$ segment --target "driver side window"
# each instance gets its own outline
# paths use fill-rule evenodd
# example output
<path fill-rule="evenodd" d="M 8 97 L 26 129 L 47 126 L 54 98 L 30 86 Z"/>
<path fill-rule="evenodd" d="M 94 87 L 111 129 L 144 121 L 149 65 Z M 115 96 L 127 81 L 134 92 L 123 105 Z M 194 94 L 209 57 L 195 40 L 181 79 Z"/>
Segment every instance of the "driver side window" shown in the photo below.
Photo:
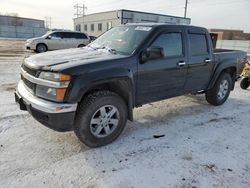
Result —
<path fill-rule="evenodd" d="M 62 39 L 61 33 L 57 32 L 53 33 L 50 35 L 51 40 L 52 39 Z"/>
<path fill-rule="evenodd" d="M 151 47 L 160 47 L 164 49 L 165 56 L 168 57 L 178 56 L 182 56 L 183 54 L 182 38 L 181 33 L 164 33 L 166 34 L 161 34 L 151 45 Z"/>

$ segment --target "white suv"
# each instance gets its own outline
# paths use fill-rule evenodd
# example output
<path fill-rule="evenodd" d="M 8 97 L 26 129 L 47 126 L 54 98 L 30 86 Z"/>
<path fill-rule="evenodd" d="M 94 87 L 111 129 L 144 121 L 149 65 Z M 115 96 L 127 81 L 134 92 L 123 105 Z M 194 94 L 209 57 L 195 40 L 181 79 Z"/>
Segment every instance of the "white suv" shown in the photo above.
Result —
<path fill-rule="evenodd" d="M 26 49 L 31 50 L 33 50 L 39 53 L 45 52 L 49 50 L 55 50 L 71 48 L 82 47 L 90 43 L 90 39 L 88 35 L 80 32 L 66 31 L 48 31 L 46 34 L 40 37 L 36 38 L 28 39 L 26 42 Z"/>

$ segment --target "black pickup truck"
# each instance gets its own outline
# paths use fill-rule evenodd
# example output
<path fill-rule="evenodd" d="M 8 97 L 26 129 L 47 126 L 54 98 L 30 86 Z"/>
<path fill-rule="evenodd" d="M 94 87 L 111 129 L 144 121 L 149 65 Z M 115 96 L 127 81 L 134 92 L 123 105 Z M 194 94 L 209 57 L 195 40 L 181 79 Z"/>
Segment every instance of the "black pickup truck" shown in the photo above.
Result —
<path fill-rule="evenodd" d="M 205 93 L 206 99 L 211 105 L 221 105 L 226 101 L 230 93 L 234 88 L 235 81 L 238 76 L 239 63 L 247 54 L 241 51 L 219 50 L 213 49 L 210 35 L 206 29 L 199 27 L 179 25 L 153 24 L 132 24 L 112 28 L 86 47 L 48 52 L 31 56 L 25 59 L 21 67 L 21 80 L 18 85 L 15 94 L 15 98 L 21 110 L 27 110 L 37 120 L 48 127 L 58 131 L 69 131 L 74 130 L 79 139 L 89 147 L 96 147 L 108 144 L 117 138 L 124 129 L 127 119 L 133 121 L 133 108 L 138 107 L 144 104 L 190 93 Z"/>

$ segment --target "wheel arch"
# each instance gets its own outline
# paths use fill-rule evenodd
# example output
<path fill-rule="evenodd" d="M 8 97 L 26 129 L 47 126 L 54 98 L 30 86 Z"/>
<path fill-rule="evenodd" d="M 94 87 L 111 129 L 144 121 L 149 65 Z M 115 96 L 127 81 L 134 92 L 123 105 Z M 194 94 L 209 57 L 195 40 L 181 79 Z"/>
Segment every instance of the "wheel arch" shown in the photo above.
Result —
<path fill-rule="evenodd" d="M 42 44 L 43 45 L 47 48 L 45 49 L 48 50 L 48 45 L 43 42 L 40 42 L 36 44 L 36 51 L 38 46 L 38 45 Z"/>
<path fill-rule="evenodd" d="M 228 73 L 231 76 L 232 80 L 232 86 L 231 90 L 234 90 L 236 77 L 237 69 L 235 66 L 231 66 L 227 67 L 222 67 L 218 69 L 217 68 L 217 72 L 216 70 L 215 73 L 210 82 L 207 90 L 212 89 L 215 84 L 217 80 L 220 76 L 221 75 L 224 73 Z"/>
<path fill-rule="evenodd" d="M 82 93 L 79 101 L 81 101 L 87 97 L 85 96 L 87 96 L 92 93 L 103 90 L 107 90 L 115 93 L 121 97 L 125 102 L 128 108 L 128 119 L 131 121 L 133 121 L 133 114 L 134 102 L 134 98 L 133 85 L 129 79 L 126 79 L 124 78 L 122 79 L 109 80 L 93 83 L 90 87 L 86 89 Z"/>

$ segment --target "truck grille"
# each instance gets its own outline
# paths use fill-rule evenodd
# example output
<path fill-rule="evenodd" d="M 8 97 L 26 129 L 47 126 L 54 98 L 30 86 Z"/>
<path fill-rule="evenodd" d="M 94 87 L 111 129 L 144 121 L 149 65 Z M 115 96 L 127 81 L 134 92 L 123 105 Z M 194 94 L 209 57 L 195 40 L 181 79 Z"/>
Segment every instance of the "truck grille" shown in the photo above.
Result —
<path fill-rule="evenodd" d="M 36 84 L 33 83 L 26 79 L 22 76 L 21 77 L 21 78 L 23 81 L 26 87 L 30 92 L 34 94 L 35 92 Z"/>
<path fill-rule="evenodd" d="M 38 71 L 30 68 L 26 66 L 23 64 L 22 66 L 23 70 L 24 70 L 29 74 L 33 76 L 37 77 Z"/>

